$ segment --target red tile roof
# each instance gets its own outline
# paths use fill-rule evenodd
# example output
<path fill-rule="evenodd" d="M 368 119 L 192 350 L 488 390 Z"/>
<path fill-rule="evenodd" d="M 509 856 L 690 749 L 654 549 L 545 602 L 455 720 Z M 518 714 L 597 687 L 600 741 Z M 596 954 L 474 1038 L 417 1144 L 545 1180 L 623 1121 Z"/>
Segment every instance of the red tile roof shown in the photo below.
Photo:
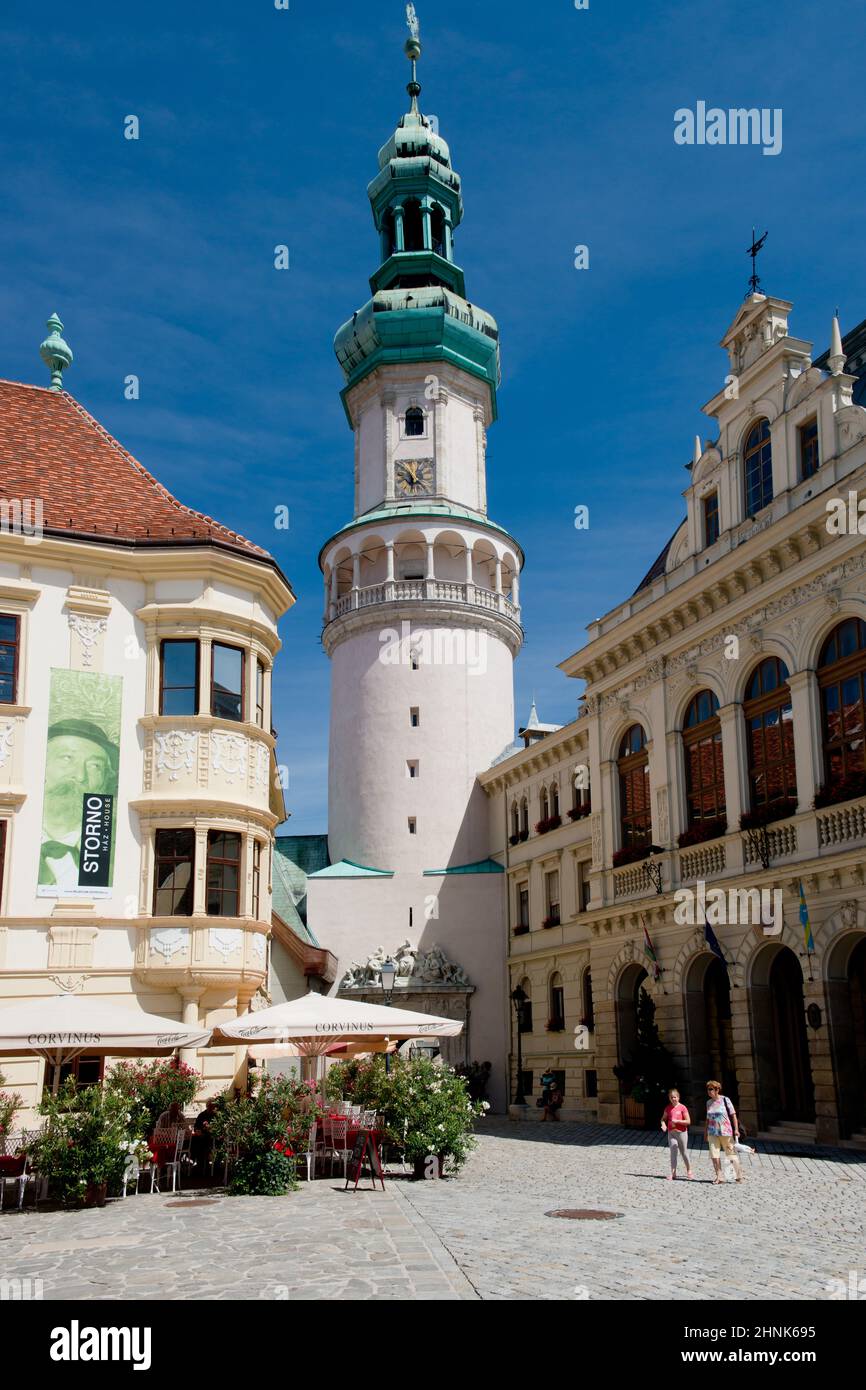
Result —
<path fill-rule="evenodd" d="M 67 392 L 0 380 L 0 495 L 6 498 L 42 498 L 44 532 L 126 545 L 217 545 L 275 564 L 268 552 L 207 516 L 180 503 Z"/>

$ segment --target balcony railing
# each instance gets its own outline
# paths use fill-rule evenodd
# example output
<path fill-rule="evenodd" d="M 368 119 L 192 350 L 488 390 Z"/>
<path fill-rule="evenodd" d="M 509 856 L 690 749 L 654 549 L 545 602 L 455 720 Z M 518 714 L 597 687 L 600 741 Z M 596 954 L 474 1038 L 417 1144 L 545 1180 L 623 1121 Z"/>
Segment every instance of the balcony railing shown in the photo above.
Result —
<path fill-rule="evenodd" d="M 498 613 L 519 625 L 521 609 L 502 593 L 482 588 L 478 585 L 437 579 L 401 580 L 394 579 L 361 588 L 354 588 L 340 597 L 330 606 L 329 620 L 375 605 L 391 602 L 423 602 L 436 601 L 462 604 Z"/>

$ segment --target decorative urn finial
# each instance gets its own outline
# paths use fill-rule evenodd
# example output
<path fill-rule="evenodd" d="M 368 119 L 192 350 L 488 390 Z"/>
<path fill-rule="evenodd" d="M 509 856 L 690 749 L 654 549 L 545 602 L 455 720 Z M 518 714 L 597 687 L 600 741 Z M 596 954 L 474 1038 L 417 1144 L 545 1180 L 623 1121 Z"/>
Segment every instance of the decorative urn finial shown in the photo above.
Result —
<path fill-rule="evenodd" d="M 51 372 L 50 390 L 58 392 L 62 391 L 62 372 L 73 362 L 73 353 L 61 336 L 63 325 L 57 314 L 53 313 L 45 325 L 49 330 L 49 335 L 42 343 L 39 350 L 43 361 Z"/>

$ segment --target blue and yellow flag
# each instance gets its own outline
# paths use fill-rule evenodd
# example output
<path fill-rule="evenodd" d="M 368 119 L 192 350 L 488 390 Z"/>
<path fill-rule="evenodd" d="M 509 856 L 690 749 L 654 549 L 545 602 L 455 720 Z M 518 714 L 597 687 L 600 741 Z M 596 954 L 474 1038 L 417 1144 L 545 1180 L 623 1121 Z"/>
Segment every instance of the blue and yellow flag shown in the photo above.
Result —
<path fill-rule="evenodd" d="M 799 914 L 801 923 L 803 928 L 805 947 L 807 954 L 814 953 L 814 942 L 812 934 L 808 909 L 803 888 L 802 881 L 799 881 Z"/>

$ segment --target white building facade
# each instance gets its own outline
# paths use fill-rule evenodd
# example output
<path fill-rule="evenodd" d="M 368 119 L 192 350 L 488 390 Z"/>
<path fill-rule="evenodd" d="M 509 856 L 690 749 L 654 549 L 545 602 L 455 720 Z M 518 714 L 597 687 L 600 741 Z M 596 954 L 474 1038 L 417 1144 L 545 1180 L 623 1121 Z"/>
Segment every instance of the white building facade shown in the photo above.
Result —
<path fill-rule="evenodd" d="M 0 996 L 11 1001 L 73 991 L 207 1026 L 244 1010 L 268 979 L 271 841 L 285 810 L 273 776 L 270 694 L 279 618 L 294 601 L 289 585 L 266 552 L 173 499 L 59 384 L 67 353 L 56 318 L 44 348 L 57 380 L 53 389 L 0 382 L 0 437 L 6 502 L 38 503 L 40 525 L 30 534 L 6 524 L 0 533 L 0 894 Z M 218 1090 L 243 1070 L 245 1058 L 230 1047 L 184 1057 L 203 1074 L 203 1094 Z M 2 1071 L 32 1110 L 47 1079 L 42 1061 L 3 1059 Z M 83 1055 L 74 1066 L 81 1079 L 94 1080 L 111 1061 Z"/>

